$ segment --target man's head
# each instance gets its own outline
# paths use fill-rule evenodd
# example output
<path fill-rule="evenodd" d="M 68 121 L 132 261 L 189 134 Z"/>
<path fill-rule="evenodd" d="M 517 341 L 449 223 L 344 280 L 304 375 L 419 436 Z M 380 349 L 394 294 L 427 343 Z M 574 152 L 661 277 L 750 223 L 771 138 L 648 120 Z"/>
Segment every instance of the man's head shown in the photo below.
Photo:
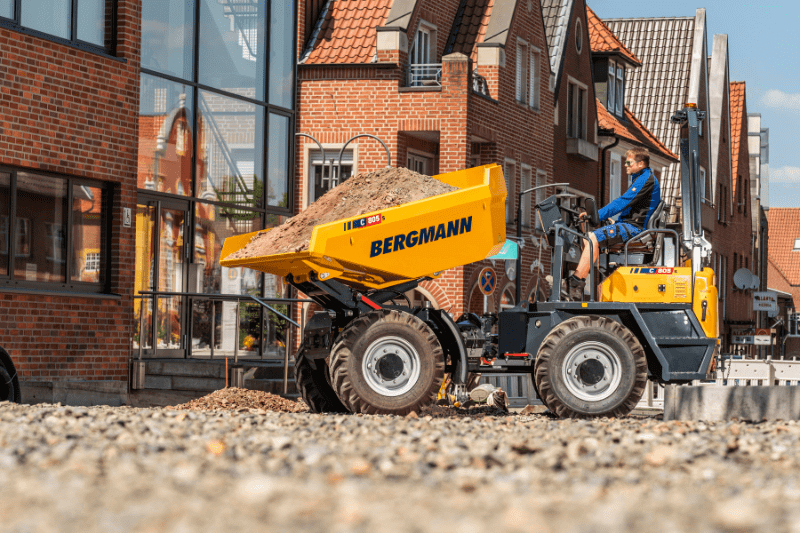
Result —
<path fill-rule="evenodd" d="M 650 166 L 650 162 L 649 151 L 645 148 L 634 148 L 627 151 L 625 161 L 626 173 L 630 175 L 634 174 Z"/>

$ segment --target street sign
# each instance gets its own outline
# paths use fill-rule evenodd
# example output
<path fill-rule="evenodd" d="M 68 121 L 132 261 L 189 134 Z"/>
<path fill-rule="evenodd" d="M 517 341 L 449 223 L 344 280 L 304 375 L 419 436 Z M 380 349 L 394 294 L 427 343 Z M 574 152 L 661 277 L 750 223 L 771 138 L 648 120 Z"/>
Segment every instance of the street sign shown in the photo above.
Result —
<path fill-rule="evenodd" d="M 753 345 L 755 341 L 753 336 L 749 335 L 733 335 L 731 343 L 738 345 Z"/>
<path fill-rule="evenodd" d="M 777 292 L 772 291 L 753 292 L 753 310 L 757 312 L 761 311 L 771 313 L 777 313 L 778 311 Z"/>
<path fill-rule="evenodd" d="M 771 336 L 769 335 L 757 335 L 753 337 L 754 341 L 754 345 L 761 346 L 767 346 L 771 344 Z"/>
<path fill-rule="evenodd" d="M 494 270 L 490 267 L 485 267 L 480 273 L 478 283 L 480 291 L 487 296 L 491 295 L 495 290 L 497 283 L 497 276 Z"/>

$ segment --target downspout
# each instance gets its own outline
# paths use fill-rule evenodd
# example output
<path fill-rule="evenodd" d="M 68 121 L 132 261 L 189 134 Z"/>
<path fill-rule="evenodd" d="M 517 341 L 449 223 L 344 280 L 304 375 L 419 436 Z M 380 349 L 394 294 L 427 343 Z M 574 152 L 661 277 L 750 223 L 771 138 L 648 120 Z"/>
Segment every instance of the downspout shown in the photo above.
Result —
<path fill-rule="evenodd" d="M 613 130 L 600 130 L 598 133 L 598 137 L 614 137 L 614 142 L 603 148 L 601 152 L 600 183 L 599 205 L 603 207 L 606 203 L 604 198 L 606 186 L 606 154 L 608 150 L 618 145 L 620 141 L 620 137 L 613 132 Z M 610 135 L 606 133 L 610 131 Z"/>

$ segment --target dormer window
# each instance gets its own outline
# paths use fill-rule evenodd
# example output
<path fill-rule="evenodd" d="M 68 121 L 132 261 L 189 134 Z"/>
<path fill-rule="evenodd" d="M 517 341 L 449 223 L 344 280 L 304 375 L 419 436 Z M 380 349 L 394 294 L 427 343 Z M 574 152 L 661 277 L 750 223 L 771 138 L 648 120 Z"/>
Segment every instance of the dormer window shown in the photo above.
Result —
<path fill-rule="evenodd" d="M 623 63 L 617 63 L 613 61 L 609 61 L 608 68 L 608 101 L 607 109 L 611 112 L 619 116 L 623 116 L 624 104 L 624 81 L 625 69 Z"/>

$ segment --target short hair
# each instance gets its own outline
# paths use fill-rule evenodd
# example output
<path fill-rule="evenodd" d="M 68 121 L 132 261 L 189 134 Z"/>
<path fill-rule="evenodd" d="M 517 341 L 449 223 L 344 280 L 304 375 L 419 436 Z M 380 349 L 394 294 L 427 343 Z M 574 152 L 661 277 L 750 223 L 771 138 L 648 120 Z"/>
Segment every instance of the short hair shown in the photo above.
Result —
<path fill-rule="evenodd" d="M 626 152 L 626 157 L 633 155 L 635 162 L 640 162 L 644 161 L 646 167 L 650 167 L 650 162 L 649 149 L 641 147 L 637 147 L 631 149 Z"/>

